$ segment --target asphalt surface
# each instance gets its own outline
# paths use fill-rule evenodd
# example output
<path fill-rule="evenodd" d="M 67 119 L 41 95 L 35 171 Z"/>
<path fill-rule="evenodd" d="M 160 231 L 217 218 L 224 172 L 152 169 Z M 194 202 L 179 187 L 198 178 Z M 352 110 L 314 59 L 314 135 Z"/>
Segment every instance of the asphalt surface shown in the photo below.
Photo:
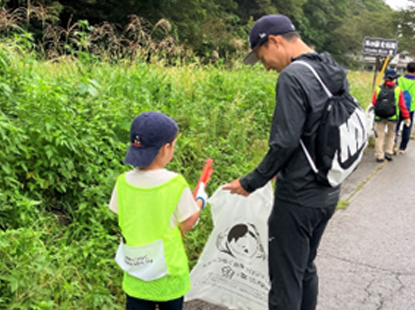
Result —
<path fill-rule="evenodd" d="M 375 169 L 376 173 L 372 175 L 370 179 L 350 200 L 350 204 L 347 209 L 337 211 L 329 224 L 320 246 L 318 257 L 316 261 L 320 280 L 320 289 L 318 310 L 415 310 L 415 168 L 415 141 L 411 141 L 405 154 L 399 154 L 394 157 L 392 162 L 380 164 L 381 169 Z M 375 157 L 371 157 L 372 164 Z"/>
<path fill-rule="evenodd" d="M 375 162 L 373 149 L 368 149 L 359 167 L 342 185 L 341 200 L 349 201 L 349 205 L 346 209 L 337 211 L 330 222 L 323 237 L 316 262 L 320 281 L 319 287 L 320 291 L 317 310 L 415 310 L 415 168 L 415 141 L 410 141 L 406 154 L 394 156 L 393 161 L 380 164 Z M 184 310 L 225 310 L 225 308 L 196 300 L 185 304 Z"/>

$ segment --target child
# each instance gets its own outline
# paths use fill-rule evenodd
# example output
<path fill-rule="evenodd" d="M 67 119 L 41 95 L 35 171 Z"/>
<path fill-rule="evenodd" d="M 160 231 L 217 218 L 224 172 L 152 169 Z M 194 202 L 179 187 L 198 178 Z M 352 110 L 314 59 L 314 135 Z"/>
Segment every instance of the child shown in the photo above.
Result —
<path fill-rule="evenodd" d="M 376 135 L 375 146 L 375 156 L 377 162 L 384 162 L 384 160 L 392 161 L 396 124 L 399 118 L 400 112 L 404 119 L 405 127 L 410 125 L 409 113 L 405 105 L 403 94 L 400 88 L 394 83 L 397 76 L 395 69 L 386 69 L 384 76 L 384 84 L 375 90 L 372 100 L 372 105 L 374 106 L 375 118 L 375 131 Z M 385 128 L 387 128 L 387 132 L 385 137 Z M 385 152 L 384 149 L 384 143 L 385 145 Z"/>
<path fill-rule="evenodd" d="M 415 110 L 415 62 L 411 62 L 407 64 L 407 73 L 403 76 L 400 77 L 397 81 L 398 86 L 400 87 L 404 94 L 405 104 L 408 109 L 409 113 L 409 118 L 410 122 L 409 126 L 404 126 L 402 132 L 402 138 L 400 143 L 398 149 L 401 154 L 404 154 L 411 135 L 413 118 Z M 395 143 L 397 140 L 402 121 L 404 121 L 404 118 L 401 112 L 396 128 Z"/>
<path fill-rule="evenodd" d="M 154 310 L 157 304 L 160 310 L 177 310 L 182 309 L 184 295 L 189 291 L 190 287 L 188 263 L 183 244 L 181 234 L 191 229 L 197 221 L 200 211 L 205 205 L 207 196 L 202 185 L 195 202 L 187 182 L 181 175 L 164 169 L 173 157 L 178 127 L 174 120 L 166 115 L 156 112 L 146 112 L 137 116 L 133 121 L 130 132 L 130 146 L 125 158 L 124 162 L 136 168 L 119 176 L 114 189 L 109 206 L 112 211 L 118 214 L 120 228 L 126 244 L 121 243 L 117 252 L 116 261 L 124 271 L 123 288 L 127 295 L 126 310 Z"/>

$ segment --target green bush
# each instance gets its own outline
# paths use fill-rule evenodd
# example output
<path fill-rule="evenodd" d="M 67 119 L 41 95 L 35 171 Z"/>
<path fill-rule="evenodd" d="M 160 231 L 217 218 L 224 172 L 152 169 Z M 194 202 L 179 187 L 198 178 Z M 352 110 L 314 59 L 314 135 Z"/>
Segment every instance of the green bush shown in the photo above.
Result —
<path fill-rule="evenodd" d="M 119 272 L 115 272 L 116 267 L 112 257 L 108 255 L 109 248 L 115 252 L 117 239 L 105 233 L 86 235 L 82 238 L 75 240 L 62 229 L 53 224 L 55 220 L 49 216 L 49 224 L 44 226 L 21 228 L 4 232 L 0 231 L 0 252 L 2 256 L 0 263 L 0 309 L 17 309 L 21 310 L 30 309 L 120 309 L 121 300 L 117 301 L 115 296 L 122 297 L 120 289 L 121 276 Z"/>
<path fill-rule="evenodd" d="M 108 210 L 108 203 L 117 175 L 130 168 L 122 164 L 128 144 L 129 125 L 136 115 L 146 110 L 157 110 L 168 114 L 177 120 L 180 130 L 175 159 L 167 167 L 183 174 L 191 186 L 195 185 L 205 161 L 209 156 L 215 159 L 215 172 L 207 190 L 211 192 L 220 185 L 246 173 L 266 151 L 266 140 L 273 108 L 274 76 L 255 69 L 235 68 L 230 72 L 218 67 L 185 66 L 178 68 L 167 68 L 158 65 L 122 63 L 116 66 L 105 63 L 90 63 L 64 57 L 57 62 L 38 62 L 33 55 L 27 54 L 16 46 L 2 44 L 0 48 L 0 138 L 2 142 L 0 177 L 4 181 L 0 186 L 0 226 L 3 230 L 0 256 L 4 257 L 0 271 L 2 304 L 5 308 L 32 309 L 96 309 L 98 304 L 113 310 L 115 301 L 121 304 L 121 271 L 114 269 L 113 257 L 118 243 L 116 217 Z M 185 236 L 186 247 L 193 267 L 212 227 L 207 209 L 197 230 Z M 62 223 L 46 229 L 42 223 Z"/>
<path fill-rule="evenodd" d="M 116 65 L 91 61 L 86 55 L 79 59 L 63 58 L 53 61 L 37 61 L 35 56 L 12 44 L 0 44 L 0 138 L 1 142 L 0 201 L 0 309 L 118 309 L 123 303 L 124 297 L 121 288 L 121 272 L 115 265 L 113 259 L 118 243 L 118 230 L 116 218 L 108 209 L 108 204 L 117 175 L 131 168 L 122 163 L 128 146 L 129 128 L 132 119 L 141 112 L 154 110 L 166 113 L 178 121 L 180 133 L 174 158 L 167 168 L 182 173 L 193 188 L 196 183 L 207 157 L 213 158 L 215 171 L 207 190 L 211 194 L 218 186 L 245 174 L 258 164 L 267 151 L 267 142 L 274 106 L 276 73 L 266 72 L 259 67 L 248 68 L 235 64 L 231 70 L 218 66 L 185 65 L 174 68 L 156 64 L 121 62 Z M 185 244 L 192 268 L 195 263 L 212 228 L 208 207 L 202 214 L 202 218 L 196 229 L 185 236 Z"/>

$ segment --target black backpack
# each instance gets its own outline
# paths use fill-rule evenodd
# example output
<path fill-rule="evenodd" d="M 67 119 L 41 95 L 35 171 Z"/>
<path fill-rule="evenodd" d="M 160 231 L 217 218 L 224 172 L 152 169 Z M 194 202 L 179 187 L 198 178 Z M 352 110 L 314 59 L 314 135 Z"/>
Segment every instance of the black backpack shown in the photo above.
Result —
<path fill-rule="evenodd" d="M 375 115 L 382 118 L 389 118 L 395 115 L 396 115 L 396 108 L 395 91 L 395 87 L 397 86 L 392 87 L 388 87 L 384 85 L 382 85 L 380 89 L 381 89 L 377 97 L 376 103 L 374 109 Z"/>
<path fill-rule="evenodd" d="M 300 144 L 319 182 L 334 187 L 340 185 L 356 168 L 361 160 L 365 149 L 368 143 L 366 119 L 365 113 L 355 98 L 345 91 L 338 95 L 333 95 L 326 86 L 312 66 L 303 61 L 295 61 L 294 64 L 300 64 L 308 67 L 320 83 L 327 96 L 326 108 L 321 120 L 316 139 L 316 158 L 315 163 L 301 139 Z"/>

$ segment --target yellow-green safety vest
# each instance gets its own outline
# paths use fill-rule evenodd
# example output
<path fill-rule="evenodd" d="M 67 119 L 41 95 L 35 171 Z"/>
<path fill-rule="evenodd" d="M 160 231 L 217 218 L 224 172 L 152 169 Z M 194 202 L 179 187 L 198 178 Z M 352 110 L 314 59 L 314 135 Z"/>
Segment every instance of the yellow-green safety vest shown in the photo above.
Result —
<path fill-rule="evenodd" d="M 398 84 L 402 91 L 403 91 L 407 90 L 411 96 L 412 98 L 409 110 L 409 112 L 411 112 L 415 110 L 415 80 L 406 78 L 403 76 L 398 79 Z"/>
<path fill-rule="evenodd" d="M 119 210 L 119 225 L 127 245 L 133 247 L 145 245 L 161 239 L 163 243 L 165 258 L 168 271 L 168 275 L 156 280 L 146 282 L 124 272 L 123 283 L 123 289 L 129 296 L 141 299 L 155 301 L 166 301 L 176 299 L 185 295 L 190 289 L 189 269 L 188 262 L 179 228 L 169 229 L 169 223 L 184 190 L 189 185 L 180 174 L 161 185 L 151 188 L 138 188 L 128 183 L 124 173 L 117 180 L 116 186 Z"/>

